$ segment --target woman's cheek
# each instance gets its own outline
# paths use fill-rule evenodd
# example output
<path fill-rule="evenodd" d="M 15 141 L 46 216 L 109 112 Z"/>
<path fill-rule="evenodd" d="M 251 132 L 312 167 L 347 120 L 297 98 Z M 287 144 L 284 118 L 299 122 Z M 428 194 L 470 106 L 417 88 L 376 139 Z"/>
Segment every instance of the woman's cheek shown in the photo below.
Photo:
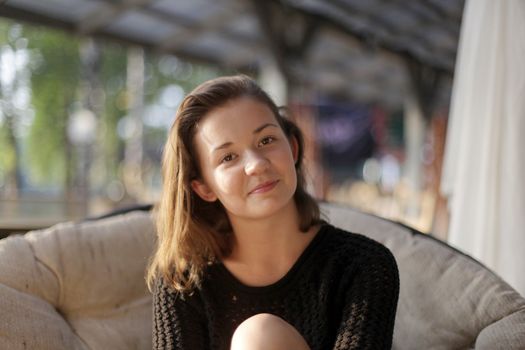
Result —
<path fill-rule="evenodd" d="M 239 182 L 240 180 L 236 181 L 235 175 L 231 173 L 233 172 L 226 170 L 220 170 L 216 177 L 220 193 L 221 192 L 227 194 L 234 193 L 234 189 L 236 182 L 240 187 L 241 182 Z"/>

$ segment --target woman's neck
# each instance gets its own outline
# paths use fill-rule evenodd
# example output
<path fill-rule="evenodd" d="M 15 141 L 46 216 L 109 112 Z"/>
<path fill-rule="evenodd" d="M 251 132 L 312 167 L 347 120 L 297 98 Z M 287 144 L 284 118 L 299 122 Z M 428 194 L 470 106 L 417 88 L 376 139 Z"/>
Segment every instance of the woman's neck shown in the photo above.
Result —
<path fill-rule="evenodd" d="M 222 261 L 229 271 L 242 282 L 249 285 L 268 285 L 278 280 L 286 274 L 293 265 L 316 234 L 318 227 L 313 227 L 306 233 L 300 232 L 299 215 L 294 202 L 274 216 L 260 220 L 232 220 L 232 226 L 234 233 L 234 239 L 232 253 Z"/>

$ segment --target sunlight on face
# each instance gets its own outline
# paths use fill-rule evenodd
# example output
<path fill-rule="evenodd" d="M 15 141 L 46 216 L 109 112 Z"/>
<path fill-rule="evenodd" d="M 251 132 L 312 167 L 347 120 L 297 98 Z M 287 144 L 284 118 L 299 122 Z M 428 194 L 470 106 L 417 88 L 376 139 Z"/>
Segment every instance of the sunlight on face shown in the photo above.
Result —
<path fill-rule="evenodd" d="M 279 125 L 270 108 L 264 104 L 250 97 L 242 97 L 233 100 L 222 106 L 210 111 L 198 125 L 194 141 L 203 178 L 192 182 L 192 187 L 197 194 L 206 201 L 219 200 L 226 209 L 230 220 L 239 219 L 261 219 L 277 213 L 287 206 L 294 206 L 293 198 L 297 185 L 297 179 L 294 156 L 297 152 L 296 142 L 290 142 Z"/>

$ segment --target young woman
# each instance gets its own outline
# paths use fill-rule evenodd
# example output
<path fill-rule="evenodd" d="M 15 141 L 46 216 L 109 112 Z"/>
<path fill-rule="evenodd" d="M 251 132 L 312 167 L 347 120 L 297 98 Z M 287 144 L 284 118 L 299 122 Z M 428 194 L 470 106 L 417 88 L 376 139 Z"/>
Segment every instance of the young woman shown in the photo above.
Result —
<path fill-rule="evenodd" d="M 163 194 L 157 210 L 158 246 L 148 272 L 148 283 L 154 291 L 154 316 L 153 341 L 155 349 L 244 349 L 300 350 L 313 349 L 390 349 L 399 289 L 398 270 L 392 254 L 382 245 L 363 236 L 340 230 L 321 220 L 317 203 L 305 190 L 302 165 L 303 139 L 300 130 L 289 120 L 282 116 L 273 101 L 247 76 L 233 76 L 211 80 L 196 88 L 181 103 L 164 149 L 163 168 Z"/>

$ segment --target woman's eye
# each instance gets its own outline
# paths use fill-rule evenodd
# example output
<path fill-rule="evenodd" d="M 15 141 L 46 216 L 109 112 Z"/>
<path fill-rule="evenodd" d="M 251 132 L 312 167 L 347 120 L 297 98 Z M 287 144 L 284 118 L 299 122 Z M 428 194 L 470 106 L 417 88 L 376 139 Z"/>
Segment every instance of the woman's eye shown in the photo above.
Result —
<path fill-rule="evenodd" d="M 221 159 L 221 163 L 229 162 L 235 159 L 235 156 L 233 154 L 229 154 L 227 155 Z"/>
<path fill-rule="evenodd" d="M 264 138 L 260 141 L 260 145 L 266 145 L 271 143 L 275 141 L 275 138 L 271 136 L 269 136 Z"/>

